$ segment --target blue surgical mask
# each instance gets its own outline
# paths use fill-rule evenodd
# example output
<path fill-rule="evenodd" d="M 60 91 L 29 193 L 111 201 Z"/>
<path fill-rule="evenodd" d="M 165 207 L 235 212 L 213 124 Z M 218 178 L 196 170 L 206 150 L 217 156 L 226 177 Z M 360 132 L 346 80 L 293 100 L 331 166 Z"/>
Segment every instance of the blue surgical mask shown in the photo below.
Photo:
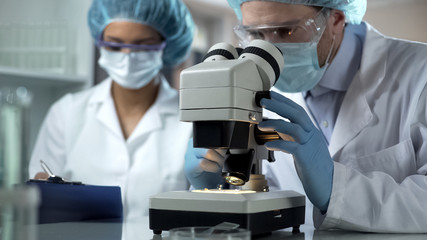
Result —
<path fill-rule="evenodd" d="M 149 83 L 156 77 L 163 66 L 162 55 L 162 50 L 156 51 L 142 51 L 126 53 L 120 52 L 109 51 L 103 48 L 100 49 L 101 56 L 98 63 L 109 75 L 114 81 L 124 88 L 133 89 L 139 89 L 145 86 Z"/>
<path fill-rule="evenodd" d="M 328 62 L 332 51 L 333 43 L 325 64 L 322 68 L 319 66 L 317 50 L 317 42 L 308 42 L 306 43 L 274 43 L 274 45 L 280 49 L 284 56 L 284 60 L 285 64 L 279 78 L 274 86 L 281 91 L 286 92 L 302 92 L 310 90 L 316 86 L 323 76 L 328 66 Z"/>

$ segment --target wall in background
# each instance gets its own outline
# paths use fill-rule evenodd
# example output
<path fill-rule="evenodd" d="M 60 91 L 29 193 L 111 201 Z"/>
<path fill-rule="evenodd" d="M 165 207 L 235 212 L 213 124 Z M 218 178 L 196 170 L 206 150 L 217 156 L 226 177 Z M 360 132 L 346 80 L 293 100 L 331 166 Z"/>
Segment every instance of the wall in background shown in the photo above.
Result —
<path fill-rule="evenodd" d="M 174 88 L 179 89 L 179 78 L 180 72 L 184 69 L 200 62 L 211 46 L 219 42 L 226 42 L 237 46 L 237 41 L 233 32 L 233 27 L 237 24 L 237 20 L 232 9 L 228 5 L 227 0 L 183 0 L 189 9 L 196 25 L 196 31 L 192 47 L 192 51 L 186 62 L 169 72 L 169 81 Z"/>
<path fill-rule="evenodd" d="M 364 20 L 372 25 L 385 35 L 417 41 L 423 42 L 427 43 L 427 0 L 368 0 L 368 8 Z"/>

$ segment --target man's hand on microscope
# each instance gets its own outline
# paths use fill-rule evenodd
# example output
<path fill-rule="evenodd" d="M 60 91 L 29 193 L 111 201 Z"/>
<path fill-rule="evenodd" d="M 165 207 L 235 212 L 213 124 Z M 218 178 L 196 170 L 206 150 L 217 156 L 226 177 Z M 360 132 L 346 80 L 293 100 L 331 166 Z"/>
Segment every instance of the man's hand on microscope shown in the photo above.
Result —
<path fill-rule="evenodd" d="M 276 131 L 282 139 L 268 142 L 265 145 L 269 150 L 286 152 L 292 154 L 294 159 L 294 163 L 299 177 L 302 183 L 307 196 L 314 205 L 323 212 L 327 211 L 332 190 L 334 164 L 329 152 L 327 143 L 323 135 L 315 126 L 308 115 L 302 107 L 289 99 L 275 92 L 270 92 L 271 99 L 263 98 L 261 102 L 262 107 L 276 113 L 289 121 L 281 119 L 270 120 L 264 121 L 259 124 L 260 131 Z M 289 141 L 289 135 L 291 139 L 295 141 Z"/>

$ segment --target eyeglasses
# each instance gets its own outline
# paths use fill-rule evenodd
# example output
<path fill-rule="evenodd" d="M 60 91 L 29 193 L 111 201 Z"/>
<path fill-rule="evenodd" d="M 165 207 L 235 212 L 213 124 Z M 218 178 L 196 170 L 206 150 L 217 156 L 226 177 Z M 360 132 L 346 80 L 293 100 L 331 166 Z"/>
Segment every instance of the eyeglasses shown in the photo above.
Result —
<path fill-rule="evenodd" d="M 145 44 L 147 45 L 141 44 L 128 44 L 112 42 L 104 41 L 102 39 L 102 34 L 98 39 L 96 45 L 100 47 L 105 47 L 107 50 L 112 51 L 120 51 L 124 48 L 131 49 L 131 51 L 158 51 L 163 49 L 166 47 L 166 43 L 164 40 L 162 43 L 158 44 Z"/>
<path fill-rule="evenodd" d="M 243 25 L 238 25 L 234 27 L 234 31 L 238 37 L 242 45 L 245 46 L 251 41 L 255 39 L 260 39 L 268 41 L 272 43 L 296 43 L 315 42 L 319 41 L 326 26 L 327 19 L 330 12 L 330 8 L 323 8 L 318 11 L 314 17 L 307 17 L 294 23 L 288 23 L 269 24 L 245 26 Z"/>

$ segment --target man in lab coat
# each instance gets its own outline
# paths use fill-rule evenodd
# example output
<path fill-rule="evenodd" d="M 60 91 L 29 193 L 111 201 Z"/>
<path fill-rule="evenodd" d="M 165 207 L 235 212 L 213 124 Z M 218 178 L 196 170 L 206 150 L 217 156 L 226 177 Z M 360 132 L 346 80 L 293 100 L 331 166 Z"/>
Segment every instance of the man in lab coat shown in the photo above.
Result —
<path fill-rule="evenodd" d="M 362 19 L 366 9 L 366 0 L 273 0 L 265 1 L 227 0 L 241 22 L 235 29 L 243 45 L 252 39 L 263 39 L 274 43 L 284 54 L 285 66 L 271 94 L 271 99 L 261 99 L 261 105 L 268 110 L 265 115 L 273 119 L 259 123 L 260 129 L 276 131 L 282 139 L 265 144 L 267 148 L 275 151 L 276 162 L 265 164 L 264 169 L 271 189 L 292 190 L 305 193 L 308 199 L 306 213 L 306 223 L 311 224 L 312 218 L 317 229 L 330 229 L 334 228 L 373 232 L 403 232 L 414 233 L 427 232 L 427 145 L 425 140 L 427 136 L 427 48 L 426 44 L 390 38 L 382 35 Z M 186 157 L 186 175 L 194 186 L 214 187 L 217 182 L 212 181 L 212 173 L 220 174 L 224 158 L 214 150 L 205 151 L 189 148 Z"/>

